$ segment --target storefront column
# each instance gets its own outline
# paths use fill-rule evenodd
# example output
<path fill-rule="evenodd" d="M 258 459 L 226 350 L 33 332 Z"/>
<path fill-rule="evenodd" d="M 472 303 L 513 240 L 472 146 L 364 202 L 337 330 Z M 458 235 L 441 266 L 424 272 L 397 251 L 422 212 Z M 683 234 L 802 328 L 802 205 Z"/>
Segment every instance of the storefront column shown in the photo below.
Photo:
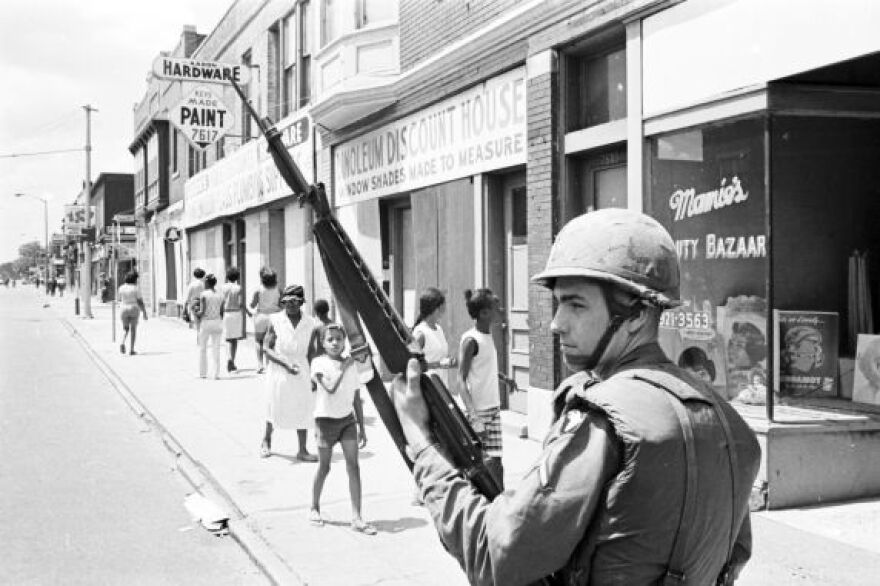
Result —
<path fill-rule="evenodd" d="M 527 61 L 527 123 L 528 147 L 527 172 L 529 274 L 535 274 L 544 268 L 556 229 L 563 162 L 560 93 L 556 50 L 546 50 L 529 57 Z M 551 291 L 531 283 L 529 294 L 530 334 L 530 386 L 528 404 L 528 428 L 531 436 L 540 438 L 552 419 L 550 393 L 554 387 L 559 361 L 550 327 L 553 316 L 553 301 Z"/>
<path fill-rule="evenodd" d="M 642 115 L 642 47 L 641 42 L 642 22 L 640 19 L 626 24 L 626 75 L 627 111 L 627 208 L 639 212 L 643 212 L 644 160 L 643 150 L 644 142 Z"/>

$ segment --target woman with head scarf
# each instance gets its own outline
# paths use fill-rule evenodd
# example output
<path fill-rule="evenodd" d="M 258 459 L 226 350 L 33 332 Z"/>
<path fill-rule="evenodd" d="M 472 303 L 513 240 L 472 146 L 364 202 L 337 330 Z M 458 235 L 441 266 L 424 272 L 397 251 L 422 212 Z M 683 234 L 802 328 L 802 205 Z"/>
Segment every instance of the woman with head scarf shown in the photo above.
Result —
<path fill-rule="evenodd" d="M 297 430 L 299 446 L 297 460 L 316 463 L 317 457 L 306 450 L 307 432 L 313 425 L 314 397 L 312 391 L 309 349 L 316 321 L 301 310 L 305 301 L 303 286 L 292 285 L 285 288 L 279 300 L 283 311 L 269 315 L 270 322 L 264 341 L 264 351 L 269 364 L 266 379 L 268 398 L 265 433 L 261 446 L 261 457 L 268 457 L 271 453 L 272 434 L 275 428 L 292 428 Z"/>

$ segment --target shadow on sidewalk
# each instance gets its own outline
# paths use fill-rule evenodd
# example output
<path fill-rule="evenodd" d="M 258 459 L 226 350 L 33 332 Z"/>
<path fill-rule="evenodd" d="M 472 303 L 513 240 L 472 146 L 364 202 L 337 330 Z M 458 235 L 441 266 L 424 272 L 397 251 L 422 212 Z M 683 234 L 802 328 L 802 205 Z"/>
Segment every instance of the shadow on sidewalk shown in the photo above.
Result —
<path fill-rule="evenodd" d="M 414 517 L 402 517 L 402 518 L 391 520 L 371 520 L 370 523 L 376 528 L 379 533 L 383 533 L 394 534 L 409 530 L 421 528 L 427 526 L 428 522 L 422 518 Z M 323 522 L 324 526 L 328 526 L 346 528 L 350 528 L 350 521 L 336 520 L 323 517 Z M 353 535 L 358 533 L 352 530 Z"/>

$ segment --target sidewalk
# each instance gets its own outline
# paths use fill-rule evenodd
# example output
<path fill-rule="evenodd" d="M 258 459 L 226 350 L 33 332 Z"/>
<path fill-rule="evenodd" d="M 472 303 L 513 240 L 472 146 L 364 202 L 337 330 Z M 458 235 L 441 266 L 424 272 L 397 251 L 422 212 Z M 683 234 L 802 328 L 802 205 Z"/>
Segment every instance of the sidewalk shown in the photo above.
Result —
<path fill-rule="evenodd" d="M 322 496 L 322 513 L 330 522 L 320 529 L 307 522 L 315 465 L 295 461 L 296 439 L 294 431 L 275 432 L 272 458 L 259 459 L 259 446 L 264 427 L 263 378 L 254 372 L 255 356 L 252 339 L 240 344 L 237 362 L 244 370 L 216 381 L 199 379 L 196 333 L 179 320 L 152 318 L 138 327 L 137 357 L 119 354 L 120 328 L 115 343 L 111 340 L 110 305 L 93 302 L 94 320 L 85 320 L 73 315 L 73 298 L 45 298 L 138 415 L 151 421 L 177 459 L 178 468 L 200 492 L 229 511 L 231 533 L 275 584 L 345 585 L 362 584 L 464 586 L 468 583 L 455 561 L 443 550 L 424 507 L 412 506 L 413 482 L 367 396 L 365 410 L 369 445 L 361 453 L 364 518 L 377 526 L 379 535 L 371 537 L 352 532 L 348 527 L 350 511 L 344 462 L 338 448 Z M 775 584 L 861 584 L 865 568 L 880 569 L 880 498 L 805 508 L 753 513 L 754 555 L 740 580 L 744 586 Z M 516 437 L 523 420 L 505 412 L 504 431 L 506 486 L 513 487 L 538 454 L 540 445 L 535 441 Z"/>
<path fill-rule="evenodd" d="M 117 342 L 111 341 L 111 305 L 93 301 L 93 320 L 73 316 L 73 298 L 52 299 L 52 308 L 67 324 L 133 409 L 156 426 L 170 450 L 180 456 L 177 464 L 198 490 L 230 512 L 230 531 L 275 583 L 327 586 L 377 583 L 416 586 L 464 586 L 468 583 L 456 562 L 443 550 L 426 510 L 411 504 L 414 484 L 366 394 L 364 405 L 368 444 L 361 454 L 364 518 L 378 527 L 378 536 L 367 536 L 351 531 L 347 477 L 340 449 L 335 449 L 333 465 L 322 495 L 322 513 L 328 521 L 323 528 L 311 526 L 306 518 L 311 502 L 311 488 L 316 465 L 295 461 L 296 435 L 294 431 L 275 431 L 272 458 L 260 459 L 259 447 L 263 432 L 265 405 L 262 377 L 253 370 L 256 360 L 252 339 L 239 344 L 237 363 L 242 369 L 237 375 L 221 374 L 221 380 L 199 379 L 196 334 L 184 322 L 158 317 L 138 325 L 137 356 L 121 355 L 118 348 L 123 331 L 117 326 Z M 505 421 L 505 482 L 512 487 L 539 452 L 538 441 L 516 438 L 515 431 L 523 422 L 509 419 Z M 310 436 L 309 450 L 316 450 Z"/>

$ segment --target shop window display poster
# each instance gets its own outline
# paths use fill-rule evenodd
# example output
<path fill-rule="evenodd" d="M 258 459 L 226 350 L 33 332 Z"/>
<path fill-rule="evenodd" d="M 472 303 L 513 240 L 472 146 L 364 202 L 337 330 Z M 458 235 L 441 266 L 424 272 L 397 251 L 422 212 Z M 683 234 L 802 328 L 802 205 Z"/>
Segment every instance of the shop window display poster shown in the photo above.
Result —
<path fill-rule="evenodd" d="M 837 396 L 836 376 L 838 357 L 839 329 L 839 315 L 835 312 L 793 311 L 773 310 L 773 322 L 775 346 L 774 351 L 774 389 L 782 396 L 798 397 L 813 396 Z"/>
<path fill-rule="evenodd" d="M 852 400 L 855 402 L 880 405 L 880 335 L 858 334 L 853 386 L 853 395 Z"/>
<path fill-rule="evenodd" d="M 710 307 L 696 311 L 689 311 L 691 308 L 686 301 L 684 308 L 665 312 L 661 318 L 661 326 L 659 332 L 660 344 L 672 361 L 696 377 L 708 383 L 723 397 L 728 398 L 726 379 L 726 360 L 723 340 L 717 331 L 713 312 Z"/>
<path fill-rule="evenodd" d="M 767 341 L 767 320 L 766 299 L 755 296 L 736 296 L 728 299 L 726 304 L 717 308 L 718 330 L 726 345 L 725 349 L 727 373 L 727 391 L 729 399 L 754 404 L 766 403 L 767 381 L 766 359 L 768 354 Z"/>

